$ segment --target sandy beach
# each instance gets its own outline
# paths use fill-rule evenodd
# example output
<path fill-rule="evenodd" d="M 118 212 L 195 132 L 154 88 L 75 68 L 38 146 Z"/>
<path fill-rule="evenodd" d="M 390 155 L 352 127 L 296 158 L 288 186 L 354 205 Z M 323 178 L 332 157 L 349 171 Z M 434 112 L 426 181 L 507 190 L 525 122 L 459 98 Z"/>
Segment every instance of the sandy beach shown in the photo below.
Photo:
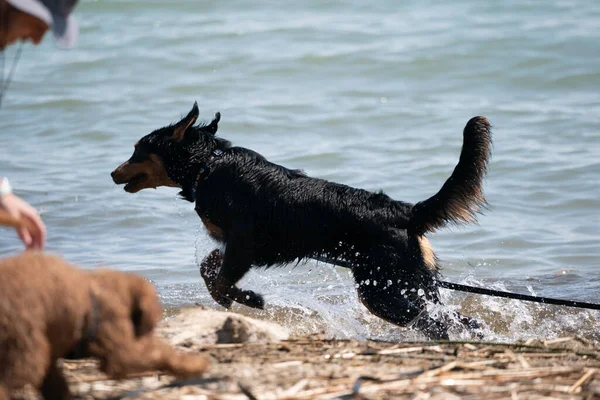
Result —
<path fill-rule="evenodd" d="M 317 335 L 274 340 L 268 338 L 273 328 L 278 335 L 278 327 L 272 323 L 256 328 L 245 324 L 264 323 L 237 314 L 193 309 L 193 319 L 181 318 L 167 321 L 159 331 L 165 339 L 176 344 L 181 350 L 206 354 L 213 360 L 210 372 L 197 380 L 179 381 L 155 371 L 120 381 L 110 380 L 98 371 L 95 360 L 64 361 L 63 365 L 76 399 L 180 399 L 191 400 L 214 399 L 230 400 L 279 399 L 520 399 L 600 399 L 600 383 L 598 379 L 600 347 L 583 339 L 567 337 L 547 341 L 536 339 L 515 343 L 471 342 L 418 342 L 396 343 L 374 341 L 330 340 Z M 209 328 L 197 326 L 190 333 L 191 322 L 198 318 L 215 320 L 223 316 L 222 326 L 208 332 Z M 37 398 L 30 390 L 18 393 L 17 399 L 28 400 Z"/>

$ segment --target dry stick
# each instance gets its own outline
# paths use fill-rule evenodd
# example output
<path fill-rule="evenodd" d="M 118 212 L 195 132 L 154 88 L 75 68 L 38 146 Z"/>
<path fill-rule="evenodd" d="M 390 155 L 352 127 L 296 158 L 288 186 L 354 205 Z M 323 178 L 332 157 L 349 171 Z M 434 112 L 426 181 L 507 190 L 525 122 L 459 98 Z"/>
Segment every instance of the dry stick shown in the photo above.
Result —
<path fill-rule="evenodd" d="M 549 340 L 544 340 L 544 344 L 547 345 L 560 343 L 568 341 L 571 341 L 575 339 L 575 337 L 560 337 L 562 338 L 558 338 Z"/>
<path fill-rule="evenodd" d="M 361 388 L 361 393 L 371 393 L 384 390 L 397 390 L 411 386 L 421 384 L 438 384 L 451 387 L 462 386 L 484 386 L 490 384 L 490 378 L 497 382 L 504 382 L 514 380 L 520 381 L 524 379 L 529 380 L 533 377 L 543 377 L 578 371 L 579 368 L 568 367 L 558 368 L 533 368 L 527 371 L 519 370 L 488 370 L 476 373 L 464 373 L 444 374 L 444 377 L 437 376 L 451 369 L 458 366 L 457 363 L 449 363 L 439 368 L 427 372 L 414 379 L 405 379 L 391 382 L 387 382 L 380 384 L 366 385 Z"/>
<path fill-rule="evenodd" d="M 401 348 L 389 349 L 385 349 L 381 350 L 376 353 L 378 355 L 386 355 L 397 354 L 413 352 L 422 352 L 425 348 L 421 346 L 418 347 L 409 347 Z"/>
<path fill-rule="evenodd" d="M 308 379 L 302 379 L 292 386 L 283 392 L 281 393 L 281 397 L 288 397 L 293 396 L 302 390 L 309 383 Z"/>
<path fill-rule="evenodd" d="M 566 352 L 562 352 L 560 353 L 520 353 L 521 356 L 525 358 L 550 358 L 563 357 L 570 356 L 571 353 Z"/>
<path fill-rule="evenodd" d="M 467 345 L 465 344 L 482 346 L 483 345 L 491 347 L 505 347 L 513 349 L 519 349 L 523 348 L 528 349 L 542 349 L 551 352 L 560 353 L 564 353 L 565 349 L 557 348 L 548 348 L 542 345 L 532 345 L 527 343 L 533 343 L 533 339 L 528 339 L 524 344 L 520 343 L 487 342 L 465 340 L 449 341 L 445 340 L 441 341 L 431 341 L 428 343 L 454 344 L 454 345 L 458 344 Z M 580 356 L 588 356 L 595 357 L 599 354 L 594 351 L 571 351 L 571 353 Z M 488 349 L 487 348 L 483 348 L 479 350 L 481 352 Z"/>
<path fill-rule="evenodd" d="M 243 394 L 250 400 L 258 400 L 258 398 L 254 396 L 250 390 L 239 382 L 237 383 L 238 387 Z"/>
<path fill-rule="evenodd" d="M 572 394 L 573 393 L 589 378 L 599 370 L 593 369 L 589 369 L 579 380 L 568 389 L 568 393 Z"/>
<path fill-rule="evenodd" d="M 436 376 L 444 372 L 446 372 L 456 368 L 457 364 L 457 361 L 454 361 L 437 368 L 425 372 L 416 378 L 417 379 L 424 378 L 428 378 Z"/>
<path fill-rule="evenodd" d="M 221 380 L 220 378 L 191 378 L 193 379 L 180 380 L 176 380 L 168 384 L 153 388 L 141 388 L 130 390 L 115 396 L 109 398 L 109 400 L 121 400 L 130 397 L 139 395 L 145 393 L 157 391 L 165 389 L 175 388 L 187 386 L 197 386 L 202 384 L 211 383 L 217 382 Z M 256 400 L 255 398 L 250 400 Z"/>
<path fill-rule="evenodd" d="M 522 354 L 519 354 L 515 356 L 518 362 L 519 360 L 519 362 L 523 368 L 531 368 L 531 366 L 525 359 Z"/>
<path fill-rule="evenodd" d="M 73 381 L 77 383 L 91 383 L 96 382 L 118 380 L 122 380 L 118 379 L 111 378 L 106 375 L 97 375 L 89 377 L 81 378 L 74 378 Z M 166 375 L 158 371 L 148 371 L 150 372 L 145 372 L 129 374 L 127 375 L 126 379 L 133 379 L 156 376 L 158 379 L 162 375 Z"/>
<path fill-rule="evenodd" d="M 489 378 L 495 378 L 495 382 L 507 382 L 501 375 L 492 376 L 484 374 L 453 374 L 449 376 L 437 377 L 429 377 L 421 379 L 413 379 L 366 386 L 362 388 L 361 393 L 372 393 L 387 390 L 397 390 L 406 389 L 421 384 L 437 384 L 448 387 L 464 387 L 468 386 L 483 387 L 487 386 L 491 384 Z M 549 376 L 554 375 L 553 371 L 546 371 L 543 374 L 538 371 L 533 372 L 524 376 L 514 375 L 507 378 L 523 378 L 529 380 L 533 377 Z M 548 387 L 552 386 L 552 389 L 557 390 L 556 385 L 547 385 Z"/>
<path fill-rule="evenodd" d="M 497 369 L 481 371 L 482 372 L 456 373 L 447 374 L 444 376 L 449 378 L 476 379 L 490 377 L 500 381 L 500 380 L 521 379 L 519 378 L 527 379 L 533 377 L 537 377 L 559 375 L 581 371 L 581 367 L 554 367 L 546 367 L 532 368 L 525 370 L 520 369 L 502 370 Z"/>
<path fill-rule="evenodd" d="M 261 344 L 259 343 L 223 343 L 221 344 L 210 344 L 198 346 L 194 349 L 199 350 L 221 349 L 238 348 L 243 347 L 255 344 Z"/>
<path fill-rule="evenodd" d="M 446 375 L 442 378 L 438 376 L 455 368 L 460 368 L 479 369 L 487 362 L 492 363 L 492 359 L 470 363 L 451 362 L 433 370 L 427 371 L 422 374 L 415 379 L 402 379 L 378 384 L 362 386 L 360 391 L 363 393 L 371 393 L 384 390 L 395 390 L 403 389 L 415 384 L 425 384 L 438 383 L 444 386 L 474 386 L 481 387 L 490 384 L 489 378 L 502 382 L 514 380 L 530 379 L 532 377 L 541 377 L 574 372 L 580 369 L 571 367 L 557 368 L 532 368 L 527 371 L 519 370 L 504 370 L 490 369 L 476 373 L 457 373 Z M 345 386 L 341 391 L 339 385 L 334 388 L 322 389 L 315 389 L 303 392 L 297 392 L 294 397 L 299 398 L 315 397 L 319 395 L 330 394 L 339 396 L 349 394 Z M 580 380 L 583 382 L 590 377 L 593 372 Z M 498 360 L 493 360 L 493 362 L 501 362 Z M 511 362 L 506 359 L 506 363 Z M 290 397 L 281 397 L 285 399 Z"/>
<path fill-rule="evenodd" d="M 278 400 L 285 400 L 300 399 L 304 398 L 313 399 L 317 397 L 315 396 L 326 394 L 335 394 L 339 393 L 344 394 L 351 394 L 346 385 L 338 385 L 334 387 L 329 387 L 313 389 L 308 390 L 296 393 L 290 396 L 286 396 L 278 397 L 277 396 Z"/>
<path fill-rule="evenodd" d="M 511 362 L 511 360 L 498 360 L 495 359 L 491 360 L 485 360 L 477 361 L 466 363 L 458 361 L 456 367 L 458 368 L 476 370 L 488 370 L 491 368 L 490 365 L 499 365 L 497 364 L 503 365 L 507 364 Z"/>

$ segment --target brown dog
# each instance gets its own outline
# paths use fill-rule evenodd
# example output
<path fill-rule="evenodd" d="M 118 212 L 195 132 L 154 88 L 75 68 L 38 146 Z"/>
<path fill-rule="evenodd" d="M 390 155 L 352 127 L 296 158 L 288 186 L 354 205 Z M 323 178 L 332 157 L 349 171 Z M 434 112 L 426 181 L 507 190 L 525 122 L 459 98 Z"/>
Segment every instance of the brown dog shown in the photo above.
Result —
<path fill-rule="evenodd" d="M 68 386 L 62 371 L 56 364 L 57 359 L 65 357 L 71 358 L 94 357 L 99 358 L 101 370 L 113 378 L 121 378 L 131 373 L 153 370 L 160 370 L 181 377 L 198 376 L 208 368 L 208 360 L 201 356 L 175 352 L 173 348 L 154 336 L 153 331 L 161 316 L 161 307 L 153 286 L 141 276 L 104 269 L 87 271 L 71 266 L 58 257 L 38 252 L 28 252 L 0 261 L 0 400 L 8 400 L 10 391 L 30 384 L 39 389 L 45 399 L 71 399 Z"/>

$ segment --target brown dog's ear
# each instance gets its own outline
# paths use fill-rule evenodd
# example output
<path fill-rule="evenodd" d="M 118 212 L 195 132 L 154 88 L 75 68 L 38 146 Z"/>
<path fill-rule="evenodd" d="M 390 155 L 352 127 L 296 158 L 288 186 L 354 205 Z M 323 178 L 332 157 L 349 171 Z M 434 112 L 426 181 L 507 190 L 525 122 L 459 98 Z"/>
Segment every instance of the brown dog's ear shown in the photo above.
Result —
<path fill-rule="evenodd" d="M 204 129 L 208 131 L 210 134 L 215 135 L 218 129 L 218 122 L 220 121 L 221 115 L 219 111 L 215 115 L 214 119 L 209 124 L 204 127 Z"/>
<path fill-rule="evenodd" d="M 136 337 L 144 336 L 152 332 L 159 321 L 162 311 L 157 295 L 153 286 L 143 278 L 135 276 L 133 278 L 135 281 L 132 286 L 131 294 L 133 298 L 130 317 L 133 325 Z"/>
<path fill-rule="evenodd" d="M 195 123 L 198 117 L 199 113 L 197 102 L 194 102 L 192 109 L 186 117 L 185 117 L 174 126 L 174 132 L 171 138 L 175 141 L 179 141 L 183 140 L 186 130 Z"/>

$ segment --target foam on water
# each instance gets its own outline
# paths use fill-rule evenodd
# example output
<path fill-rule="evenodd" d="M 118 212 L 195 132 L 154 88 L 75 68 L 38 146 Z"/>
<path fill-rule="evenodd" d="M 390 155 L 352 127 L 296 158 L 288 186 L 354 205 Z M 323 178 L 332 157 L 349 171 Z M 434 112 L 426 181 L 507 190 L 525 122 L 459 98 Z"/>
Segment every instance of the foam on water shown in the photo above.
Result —
<path fill-rule="evenodd" d="M 408 341 L 425 339 L 420 333 L 412 329 L 396 327 L 372 315 L 358 300 L 352 277 L 349 270 L 311 261 L 297 265 L 271 269 L 257 268 L 251 270 L 239 283 L 239 287 L 252 290 L 263 295 L 266 303 L 265 311 L 256 310 L 233 303 L 232 312 L 277 322 L 295 335 L 321 334 L 328 338 L 349 339 L 366 339 L 390 341 Z M 441 288 L 441 295 L 444 305 L 429 305 L 428 310 L 433 317 L 453 311 L 472 317 L 480 323 L 483 340 L 505 342 L 535 338 L 554 338 L 575 335 L 600 343 L 600 335 L 597 329 L 600 312 L 471 294 Z M 220 309 L 209 295 L 198 273 L 195 284 L 173 285 L 162 288 L 163 300 L 169 305 L 189 304 L 193 301 L 208 307 Z M 447 279 L 454 282 L 474 286 L 537 295 L 531 283 L 522 282 L 523 285 L 508 284 L 501 280 L 478 279 L 472 275 Z M 451 340 L 471 340 L 477 338 L 463 330 L 450 331 Z M 196 250 L 197 264 L 207 253 L 203 245 Z"/>

